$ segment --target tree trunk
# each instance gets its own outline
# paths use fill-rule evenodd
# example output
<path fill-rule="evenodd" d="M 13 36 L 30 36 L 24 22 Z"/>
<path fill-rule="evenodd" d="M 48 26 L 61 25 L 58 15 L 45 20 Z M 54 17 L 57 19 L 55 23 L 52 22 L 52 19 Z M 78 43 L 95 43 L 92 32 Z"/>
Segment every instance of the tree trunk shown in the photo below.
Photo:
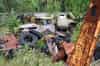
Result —
<path fill-rule="evenodd" d="M 84 19 L 84 22 L 81 28 L 81 30 L 78 40 L 77 40 L 75 48 L 73 53 L 68 62 L 69 66 L 89 66 L 92 58 L 94 49 L 95 49 L 97 38 L 98 33 L 100 33 L 100 18 L 99 20 L 100 14 L 100 0 L 91 0 L 89 8 L 86 15 Z"/>

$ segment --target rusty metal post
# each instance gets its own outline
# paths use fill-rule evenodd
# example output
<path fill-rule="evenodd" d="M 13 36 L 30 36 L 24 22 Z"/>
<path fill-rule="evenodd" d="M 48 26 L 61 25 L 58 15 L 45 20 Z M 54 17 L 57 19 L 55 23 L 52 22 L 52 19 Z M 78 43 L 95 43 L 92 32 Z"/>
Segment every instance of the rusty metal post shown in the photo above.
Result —
<path fill-rule="evenodd" d="M 90 3 L 88 10 L 85 17 L 84 18 L 84 22 L 82 26 L 81 25 L 81 30 L 78 40 L 77 40 L 75 48 L 73 53 L 71 57 L 70 57 L 68 62 L 69 66 L 89 66 L 91 61 L 92 55 L 93 57 L 93 52 L 95 48 L 96 44 L 97 38 L 98 33 L 100 33 L 100 0 L 91 0 Z"/>

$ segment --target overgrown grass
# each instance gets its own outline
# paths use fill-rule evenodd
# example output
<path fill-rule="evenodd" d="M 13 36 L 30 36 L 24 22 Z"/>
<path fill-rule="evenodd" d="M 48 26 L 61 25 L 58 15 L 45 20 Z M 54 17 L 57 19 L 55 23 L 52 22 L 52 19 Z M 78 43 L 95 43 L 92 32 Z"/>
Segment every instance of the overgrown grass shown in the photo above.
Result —
<path fill-rule="evenodd" d="M 40 50 L 34 50 L 36 49 L 30 50 L 32 49 L 23 48 L 25 49 L 21 49 L 17 51 L 14 58 L 8 61 L 6 61 L 4 57 L 0 56 L 0 66 L 63 66 L 63 63 L 61 62 L 57 63 L 53 63 L 51 62 L 51 58 L 45 54 L 40 52 L 38 51 Z"/>
<path fill-rule="evenodd" d="M 82 23 L 78 23 L 76 27 L 72 36 L 72 42 L 74 42 L 74 44 L 77 40 L 79 36 L 80 30 Z"/>

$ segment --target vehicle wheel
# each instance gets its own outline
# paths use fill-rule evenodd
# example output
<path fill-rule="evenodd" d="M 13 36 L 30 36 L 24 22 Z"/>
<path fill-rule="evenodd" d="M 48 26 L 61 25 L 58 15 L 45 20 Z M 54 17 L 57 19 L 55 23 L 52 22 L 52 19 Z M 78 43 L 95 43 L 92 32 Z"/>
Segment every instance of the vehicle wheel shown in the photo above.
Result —
<path fill-rule="evenodd" d="M 37 36 L 29 32 L 21 32 L 19 36 L 20 36 L 19 42 L 21 43 L 19 44 L 26 44 L 30 46 L 35 46 L 33 45 L 37 42 L 38 38 Z"/>

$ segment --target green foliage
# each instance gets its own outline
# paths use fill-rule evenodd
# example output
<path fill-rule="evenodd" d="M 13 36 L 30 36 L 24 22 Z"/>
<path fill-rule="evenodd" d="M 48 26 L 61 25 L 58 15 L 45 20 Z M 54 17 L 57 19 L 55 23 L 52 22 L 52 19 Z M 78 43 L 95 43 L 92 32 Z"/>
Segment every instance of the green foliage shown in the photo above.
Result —
<path fill-rule="evenodd" d="M 61 8 L 60 7 L 60 3 L 61 5 L 60 1 L 56 0 L 49 0 L 47 3 L 47 4 L 46 8 L 45 8 L 47 12 L 56 12 L 54 13 L 59 12 L 60 12 Z"/>
<path fill-rule="evenodd" d="M 3 0 L 0 0 L 0 12 L 4 12 L 5 8 L 4 3 L 3 5 Z"/>
<path fill-rule="evenodd" d="M 12 15 L 8 17 L 7 24 L 8 22 L 7 27 L 8 27 L 10 32 L 15 33 L 16 31 L 17 26 L 18 27 L 20 22 L 17 20 L 16 21 L 16 17 Z"/>
<path fill-rule="evenodd" d="M 6 62 L 4 60 L 4 58 L 1 58 L 0 60 L 2 63 L 0 63 L 0 66 L 63 66 L 63 63 L 61 62 L 53 64 L 51 61 L 51 58 L 46 55 L 42 53 L 40 53 L 40 51 L 33 49 L 34 50 L 30 49 L 26 48 L 28 49 L 24 48 L 26 49 L 21 49 L 16 52 L 16 57 L 15 55 L 14 59 L 8 61 L 10 62 L 3 63 Z"/>
<path fill-rule="evenodd" d="M 60 1 L 62 0 L 8 0 L 10 1 L 6 0 L 0 0 L 0 12 L 5 12 L 3 11 L 10 12 L 12 8 L 17 12 L 59 12 L 63 9 L 65 9 L 65 13 L 67 11 L 72 11 L 73 12 L 75 16 L 80 16 L 78 15 L 83 16 L 84 15 L 88 6 L 89 2 L 89 0 L 76 0 L 78 1 L 74 0 L 64 0 Z M 63 1 L 64 1 L 65 2 L 61 2 Z"/>
<path fill-rule="evenodd" d="M 78 1 L 74 0 L 65 0 L 66 9 L 67 7 L 68 9 L 68 10 L 72 11 L 72 13 L 76 16 L 83 16 L 86 12 L 89 2 L 89 0 L 76 0 Z"/>
<path fill-rule="evenodd" d="M 9 15 L 7 19 L 5 21 L 5 26 L 8 27 L 9 31 L 13 33 L 17 32 L 16 31 L 16 29 L 20 24 L 21 22 L 18 20 L 17 20 L 15 15 L 13 11 L 9 14 Z"/>
<path fill-rule="evenodd" d="M 79 36 L 80 30 L 82 23 L 78 23 L 76 27 L 72 36 L 72 41 L 75 43 L 77 40 Z"/>
<path fill-rule="evenodd" d="M 38 40 L 36 44 L 36 47 L 39 48 L 43 48 L 45 46 L 45 42 L 42 41 L 44 40 Z"/>
<path fill-rule="evenodd" d="M 16 7 L 17 10 L 15 11 L 20 12 L 33 12 L 38 10 L 39 6 L 39 0 L 17 0 L 17 9 Z"/>

